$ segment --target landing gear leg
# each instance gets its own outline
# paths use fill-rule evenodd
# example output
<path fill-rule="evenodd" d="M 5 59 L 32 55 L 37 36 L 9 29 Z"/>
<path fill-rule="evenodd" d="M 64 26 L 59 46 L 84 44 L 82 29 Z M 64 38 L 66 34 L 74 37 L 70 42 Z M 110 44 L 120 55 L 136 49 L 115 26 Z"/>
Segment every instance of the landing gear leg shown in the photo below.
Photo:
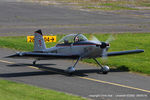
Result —
<path fill-rule="evenodd" d="M 109 67 L 107 66 L 103 66 L 98 62 L 96 58 L 93 58 L 100 67 L 101 67 L 102 71 L 103 74 L 107 74 L 109 71 Z"/>
<path fill-rule="evenodd" d="M 66 72 L 70 74 L 68 75 L 72 75 L 75 70 L 75 67 L 78 62 L 81 58 L 82 57 L 79 57 L 73 66 L 67 68 Z"/>

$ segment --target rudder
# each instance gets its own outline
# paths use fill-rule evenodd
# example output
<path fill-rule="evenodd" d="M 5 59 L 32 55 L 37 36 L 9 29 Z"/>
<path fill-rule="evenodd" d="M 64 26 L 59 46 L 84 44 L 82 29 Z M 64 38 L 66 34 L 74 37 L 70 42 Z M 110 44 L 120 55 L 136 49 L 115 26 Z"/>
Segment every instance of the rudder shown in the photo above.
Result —
<path fill-rule="evenodd" d="M 45 51 L 46 49 L 45 41 L 44 41 L 41 29 L 40 29 L 34 32 L 34 51 Z"/>

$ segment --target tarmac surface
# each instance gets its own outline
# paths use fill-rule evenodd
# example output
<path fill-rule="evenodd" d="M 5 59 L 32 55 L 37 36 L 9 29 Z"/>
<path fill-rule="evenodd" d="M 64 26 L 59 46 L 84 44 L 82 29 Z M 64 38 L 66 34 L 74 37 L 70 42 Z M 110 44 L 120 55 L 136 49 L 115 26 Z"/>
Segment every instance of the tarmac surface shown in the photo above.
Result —
<path fill-rule="evenodd" d="M 96 100 L 149 100 L 150 98 L 150 77 L 127 72 L 121 72 L 113 70 L 112 70 L 106 75 L 99 73 L 100 68 L 93 65 L 85 64 L 81 62 L 77 64 L 76 68 L 76 72 L 71 76 L 68 75 L 65 71 L 68 67 L 73 65 L 74 63 L 73 61 L 69 60 L 50 60 L 38 61 L 36 65 L 34 67 L 32 64 L 32 60 L 26 59 L 12 59 L 4 58 L 4 57 L 14 53 L 16 52 L 9 49 L 0 48 L 0 78 L 28 84 L 33 85 L 44 88 L 51 89 L 68 93 Z"/>
<path fill-rule="evenodd" d="M 85 11 L 84 9 L 80 10 L 78 10 L 66 7 L 59 5 L 49 5 L 47 6 L 36 3 L 20 2 L 15 2 L 18 1 L 22 1 L 20 0 L 0 0 L 0 36 L 13 35 L 13 36 L 24 35 L 31 35 L 35 30 L 39 29 L 43 29 L 43 32 L 47 34 L 56 34 L 61 33 L 65 34 L 74 33 L 109 33 L 136 32 L 150 32 L 150 10 L 128 11 Z"/>
<path fill-rule="evenodd" d="M 4 57 L 15 53 L 16 51 L 4 48 L 0 48 L 0 78 L 28 84 L 33 85 L 44 88 L 51 89 L 64 92 L 73 94 L 92 99 L 99 100 L 150 100 L 150 77 L 127 72 L 121 72 L 113 70 L 108 74 L 106 75 L 99 73 L 99 68 L 94 65 L 85 64 L 80 62 L 76 67 L 76 73 L 72 76 L 68 76 L 64 71 L 67 67 L 72 66 L 75 62 L 68 60 L 54 60 L 38 61 L 36 66 L 32 66 L 32 60 L 26 59 L 9 59 Z M 103 32 L 150 32 L 149 25 L 150 27 L 150 15 L 149 11 L 137 11 L 127 12 L 127 14 L 117 14 L 113 12 L 90 12 L 71 9 L 64 7 L 60 7 L 53 5 L 48 6 L 36 4 L 29 3 L 15 2 L 15 0 L 0 0 L 0 36 L 14 36 L 31 35 L 35 30 L 40 28 L 47 33 L 51 32 L 54 34 L 60 33 L 83 32 L 89 33 Z"/>

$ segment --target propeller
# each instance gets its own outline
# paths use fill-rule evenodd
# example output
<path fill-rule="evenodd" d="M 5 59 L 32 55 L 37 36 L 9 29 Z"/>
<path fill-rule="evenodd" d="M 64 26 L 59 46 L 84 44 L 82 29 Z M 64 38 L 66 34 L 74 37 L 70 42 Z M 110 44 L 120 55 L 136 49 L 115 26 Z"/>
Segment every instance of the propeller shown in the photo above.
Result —
<path fill-rule="evenodd" d="M 109 43 L 113 41 L 114 40 L 115 40 L 112 34 L 111 34 L 107 40 L 105 42 L 106 47 L 104 49 L 103 47 L 102 53 L 102 57 L 104 60 L 107 59 L 107 52 L 109 48 L 110 44 Z"/>
<path fill-rule="evenodd" d="M 114 39 L 113 35 L 110 35 L 108 39 L 104 42 L 99 41 L 95 36 L 91 35 L 90 39 L 91 41 L 96 43 L 99 44 L 102 50 L 102 55 L 101 55 L 103 60 L 106 60 L 107 58 L 107 52 L 110 45 L 109 43 L 114 40 Z"/>
<path fill-rule="evenodd" d="M 107 40 L 106 39 L 106 43 L 109 43 L 113 41 L 114 39 L 115 41 L 115 39 L 112 34 L 111 34 Z"/>
<path fill-rule="evenodd" d="M 101 45 L 101 42 L 93 35 L 91 35 L 90 38 L 91 41 Z"/>

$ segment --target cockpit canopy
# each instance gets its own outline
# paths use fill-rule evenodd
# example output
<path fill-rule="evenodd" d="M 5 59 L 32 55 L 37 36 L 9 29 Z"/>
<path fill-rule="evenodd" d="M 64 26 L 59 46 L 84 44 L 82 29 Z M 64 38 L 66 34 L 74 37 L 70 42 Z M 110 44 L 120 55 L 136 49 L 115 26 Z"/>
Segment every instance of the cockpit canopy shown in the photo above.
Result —
<path fill-rule="evenodd" d="M 62 38 L 58 43 L 59 44 L 69 44 L 82 41 L 87 41 L 88 40 L 84 35 L 80 34 L 71 34 L 69 35 L 68 35 Z"/>

